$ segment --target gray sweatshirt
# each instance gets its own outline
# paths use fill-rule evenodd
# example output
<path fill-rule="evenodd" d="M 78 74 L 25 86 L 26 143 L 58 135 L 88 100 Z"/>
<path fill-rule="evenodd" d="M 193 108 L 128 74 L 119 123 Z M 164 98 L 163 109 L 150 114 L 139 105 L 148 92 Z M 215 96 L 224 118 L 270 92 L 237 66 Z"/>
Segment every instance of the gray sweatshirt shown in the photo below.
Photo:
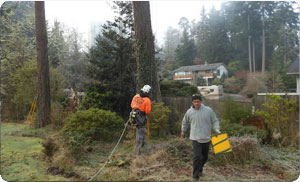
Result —
<path fill-rule="evenodd" d="M 192 107 L 188 109 L 182 121 L 182 131 L 186 132 L 189 124 L 191 125 L 190 130 L 190 139 L 193 140 L 197 141 L 201 143 L 206 143 L 210 141 L 211 139 L 211 133 L 212 125 L 215 130 L 219 130 L 219 122 L 214 112 L 210 107 L 206 106 L 202 103 L 201 106 L 199 110 L 197 110 Z"/>

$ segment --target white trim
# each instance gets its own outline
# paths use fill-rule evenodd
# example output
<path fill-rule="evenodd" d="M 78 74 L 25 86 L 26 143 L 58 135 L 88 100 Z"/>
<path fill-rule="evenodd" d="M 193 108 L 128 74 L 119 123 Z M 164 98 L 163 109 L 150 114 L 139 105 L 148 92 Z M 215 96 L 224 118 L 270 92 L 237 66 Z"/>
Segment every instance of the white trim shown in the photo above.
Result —
<path fill-rule="evenodd" d="M 257 93 L 257 95 L 299 95 L 299 93 Z"/>

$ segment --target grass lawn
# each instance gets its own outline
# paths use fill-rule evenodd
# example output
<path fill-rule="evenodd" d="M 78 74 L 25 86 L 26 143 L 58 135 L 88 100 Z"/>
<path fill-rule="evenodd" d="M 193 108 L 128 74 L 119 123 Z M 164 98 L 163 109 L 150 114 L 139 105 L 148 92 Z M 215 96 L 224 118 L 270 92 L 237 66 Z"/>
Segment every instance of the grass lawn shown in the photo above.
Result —
<path fill-rule="evenodd" d="M 6 123 L 1 123 L 1 175 L 4 180 L 9 181 L 69 181 L 70 179 L 65 178 L 61 176 L 58 176 L 47 174 L 46 170 L 48 166 L 46 162 L 43 161 L 41 152 L 42 148 L 41 141 L 42 143 L 43 139 L 35 137 L 29 137 L 19 136 L 23 133 L 27 134 L 33 131 L 33 129 L 25 129 L 24 124 Z"/>
<path fill-rule="evenodd" d="M 120 181 L 190 181 L 192 172 L 192 148 L 191 141 L 187 139 L 182 141 L 172 135 L 167 138 L 161 139 L 150 139 L 146 137 L 146 145 L 139 156 L 134 155 L 132 144 L 128 145 L 121 143 L 115 152 L 111 160 L 99 175 L 93 180 Z M 35 129 L 25 128 L 23 124 L 5 123 L 1 123 L 1 174 L 3 179 L 7 181 L 74 181 L 79 179 L 73 178 L 66 178 L 65 175 L 54 175 L 47 173 L 47 169 L 53 165 L 48 163 L 44 160 L 42 152 L 43 148 L 41 144 L 46 136 L 57 132 L 49 127 Z M 228 163 L 220 163 L 221 158 L 213 156 L 210 150 L 210 157 L 204 169 L 204 176 L 199 180 L 204 181 L 295 181 L 299 176 L 299 150 L 292 148 L 284 148 L 280 149 L 269 146 L 259 146 L 259 151 L 258 156 L 251 159 L 242 164 Z M 105 143 L 97 141 L 92 147 L 92 151 L 83 151 L 80 161 L 71 166 L 71 170 L 82 178 L 87 179 L 94 175 L 105 162 L 116 142 Z M 58 157 L 61 153 L 57 152 L 53 155 Z"/>

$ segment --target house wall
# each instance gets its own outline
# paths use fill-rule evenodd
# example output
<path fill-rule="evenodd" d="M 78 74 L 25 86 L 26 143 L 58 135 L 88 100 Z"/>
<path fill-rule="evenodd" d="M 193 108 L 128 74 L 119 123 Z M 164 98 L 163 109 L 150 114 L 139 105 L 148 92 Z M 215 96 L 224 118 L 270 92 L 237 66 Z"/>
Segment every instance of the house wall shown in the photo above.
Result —
<path fill-rule="evenodd" d="M 226 68 L 222 65 L 217 68 L 215 74 L 216 72 L 217 78 L 221 78 L 223 74 L 229 75 L 228 74 L 228 72 Z M 220 70 L 220 74 L 218 77 L 217 73 L 217 70 Z"/>

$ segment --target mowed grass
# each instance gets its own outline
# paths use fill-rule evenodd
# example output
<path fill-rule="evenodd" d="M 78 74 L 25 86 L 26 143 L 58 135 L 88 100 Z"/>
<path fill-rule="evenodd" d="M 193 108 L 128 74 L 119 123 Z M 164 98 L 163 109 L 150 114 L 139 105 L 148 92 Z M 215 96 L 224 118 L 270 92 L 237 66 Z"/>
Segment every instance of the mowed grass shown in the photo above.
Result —
<path fill-rule="evenodd" d="M 35 137 L 23 137 L 18 135 L 28 129 L 25 129 L 24 124 L 6 123 L 1 123 L 1 175 L 4 180 L 9 181 L 67 181 L 68 179 L 61 176 L 56 176 L 47 174 L 46 170 L 48 166 L 42 159 L 42 144 L 43 139 Z"/>

